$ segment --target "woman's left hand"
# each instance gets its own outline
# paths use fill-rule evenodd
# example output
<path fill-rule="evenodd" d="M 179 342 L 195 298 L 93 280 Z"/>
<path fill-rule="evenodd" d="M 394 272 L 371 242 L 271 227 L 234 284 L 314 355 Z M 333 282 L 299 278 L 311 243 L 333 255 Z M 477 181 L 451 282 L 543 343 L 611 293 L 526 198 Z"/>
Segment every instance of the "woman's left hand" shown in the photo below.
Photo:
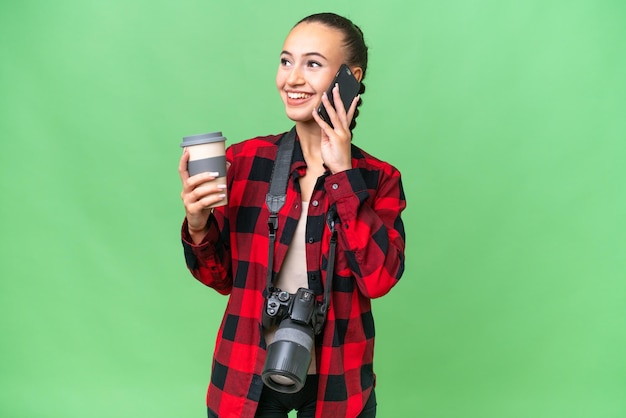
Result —
<path fill-rule="evenodd" d="M 352 135 L 350 129 L 350 125 L 360 98 L 359 94 L 356 96 L 347 112 L 344 106 L 339 93 L 339 86 L 336 84 L 332 91 L 334 100 L 336 107 L 332 106 L 326 94 L 322 95 L 322 102 L 333 125 L 333 128 L 327 123 L 317 114 L 317 110 L 313 110 L 313 117 L 321 129 L 321 151 L 323 162 L 333 174 L 339 172 L 352 168 L 351 159 L 351 143 Z"/>

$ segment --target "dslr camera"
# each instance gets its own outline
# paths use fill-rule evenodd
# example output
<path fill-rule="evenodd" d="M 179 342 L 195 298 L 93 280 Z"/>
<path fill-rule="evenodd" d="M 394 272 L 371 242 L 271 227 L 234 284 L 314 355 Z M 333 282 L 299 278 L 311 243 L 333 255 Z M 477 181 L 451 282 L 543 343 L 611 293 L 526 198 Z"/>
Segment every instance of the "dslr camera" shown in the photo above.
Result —
<path fill-rule="evenodd" d="M 316 301 L 314 292 L 306 288 L 299 288 L 297 292 L 293 294 L 273 288 L 266 300 L 263 313 L 263 325 L 264 329 L 270 329 L 278 325 L 273 342 L 268 347 L 264 368 L 262 374 L 262 380 L 268 387 L 283 393 L 294 393 L 300 391 L 304 385 L 311 361 L 314 342 L 314 335 L 320 333 L 325 320 L 327 304 Z"/>

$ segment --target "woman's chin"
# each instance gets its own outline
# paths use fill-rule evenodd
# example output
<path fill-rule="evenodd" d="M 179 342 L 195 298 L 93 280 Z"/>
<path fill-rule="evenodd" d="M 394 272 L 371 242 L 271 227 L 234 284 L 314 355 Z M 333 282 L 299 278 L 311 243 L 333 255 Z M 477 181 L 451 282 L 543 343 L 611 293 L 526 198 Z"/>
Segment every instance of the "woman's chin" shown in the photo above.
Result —
<path fill-rule="evenodd" d="M 295 122 L 307 123 L 308 122 L 314 122 L 312 114 L 311 115 L 312 110 L 304 109 L 286 109 L 286 114 L 289 119 Z"/>

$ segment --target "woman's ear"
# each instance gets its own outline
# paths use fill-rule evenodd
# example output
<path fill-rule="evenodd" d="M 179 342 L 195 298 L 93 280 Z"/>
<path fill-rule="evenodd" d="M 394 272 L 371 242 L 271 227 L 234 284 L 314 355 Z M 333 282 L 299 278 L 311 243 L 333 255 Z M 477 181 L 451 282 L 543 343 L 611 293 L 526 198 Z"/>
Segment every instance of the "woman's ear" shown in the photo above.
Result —
<path fill-rule="evenodd" d="M 363 71 L 361 67 L 356 66 L 351 68 L 351 71 L 355 78 L 356 78 L 360 83 L 363 77 Z"/>

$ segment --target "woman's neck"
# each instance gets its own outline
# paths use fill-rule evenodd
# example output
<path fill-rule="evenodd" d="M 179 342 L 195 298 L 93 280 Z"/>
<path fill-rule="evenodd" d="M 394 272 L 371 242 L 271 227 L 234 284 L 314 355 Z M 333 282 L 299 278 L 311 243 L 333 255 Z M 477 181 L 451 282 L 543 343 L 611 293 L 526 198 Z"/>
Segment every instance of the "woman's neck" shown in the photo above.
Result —
<path fill-rule="evenodd" d="M 312 123 L 296 123 L 296 129 L 304 157 L 307 163 L 319 160 L 321 162 L 321 129 L 314 120 Z"/>

